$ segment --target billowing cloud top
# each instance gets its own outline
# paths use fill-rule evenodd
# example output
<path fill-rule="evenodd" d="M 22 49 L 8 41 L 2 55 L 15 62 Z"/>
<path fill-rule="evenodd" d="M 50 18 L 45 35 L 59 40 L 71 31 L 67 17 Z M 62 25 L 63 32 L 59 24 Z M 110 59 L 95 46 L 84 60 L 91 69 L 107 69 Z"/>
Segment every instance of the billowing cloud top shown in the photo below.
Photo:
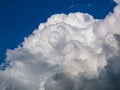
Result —
<path fill-rule="evenodd" d="M 57 14 L 50 17 L 46 23 L 41 23 L 38 28 L 38 29 L 33 31 L 31 35 L 25 39 L 23 43 L 13 50 L 7 50 L 6 64 L 2 64 L 1 67 L 7 66 L 5 70 L 0 69 L 0 90 L 119 90 L 120 88 L 119 84 L 120 84 L 120 41 L 120 0 L 114 0 L 119 4 L 115 8 L 113 13 L 111 13 L 103 20 L 94 19 L 91 15 L 84 13 L 76 12 L 78 13 L 71 13 L 67 15 L 65 14 Z"/>

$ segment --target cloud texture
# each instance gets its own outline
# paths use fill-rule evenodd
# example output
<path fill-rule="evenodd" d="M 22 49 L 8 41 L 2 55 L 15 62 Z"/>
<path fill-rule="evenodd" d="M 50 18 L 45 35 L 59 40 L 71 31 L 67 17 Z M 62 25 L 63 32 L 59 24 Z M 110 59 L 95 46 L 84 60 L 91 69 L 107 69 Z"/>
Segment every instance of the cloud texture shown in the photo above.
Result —
<path fill-rule="evenodd" d="M 107 15 L 105 19 L 101 20 L 95 19 L 89 14 L 77 12 L 78 13 L 71 13 L 67 15 L 63 14 L 57 14 L 52 16 L 48 19 L 46 23 L 41 23 L 36 31 L 35 29 L 32 34 L 28 37 L 26 37 L 23 43 L 13 50 L 7 50 L 6 64 L 1 64 L 0 77 L 0 90 L 120 90 L 120 4 L 120 0 L 116 0 L 114 1 L 119 4 L 115 7 L 114 12 Z M 1 69 L 5 67 L 5 71 Z"/>

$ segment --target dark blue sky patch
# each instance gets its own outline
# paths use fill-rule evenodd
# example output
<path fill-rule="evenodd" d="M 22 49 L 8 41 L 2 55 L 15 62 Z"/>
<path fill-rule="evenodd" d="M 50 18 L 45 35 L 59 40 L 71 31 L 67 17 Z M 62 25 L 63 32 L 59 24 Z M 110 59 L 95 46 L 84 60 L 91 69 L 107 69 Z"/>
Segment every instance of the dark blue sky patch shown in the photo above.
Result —
<path fill-rule="evenodd" d="M 54 14 L 59 13 L 65 13 L 67 14 L 71 12 L 79 12 L 88 13 L 94 16 L 94 18 L 98 18 L 102 19 L 103 18 L 110 12 L 112 12 L 116 4 L 111 0 L 0 0 L 0 43 L 0 63 L 4 61 L 6 49 L 8 48 L 13 49 L 24 40 L 24 37 L 27 36 L 32 33 L 33 30 L 38 27 L 39 23 L 44 22 L 48 19 L 47 18 Z"/>

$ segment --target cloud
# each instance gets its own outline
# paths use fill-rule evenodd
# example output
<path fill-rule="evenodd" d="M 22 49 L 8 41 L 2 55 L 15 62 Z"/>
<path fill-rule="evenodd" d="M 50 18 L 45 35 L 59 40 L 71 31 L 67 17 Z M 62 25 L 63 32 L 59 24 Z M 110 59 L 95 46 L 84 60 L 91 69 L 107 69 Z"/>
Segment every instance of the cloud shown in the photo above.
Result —
<path fill-rule="evenodd" d="M 67 15 L 65 14 L 59 14 L 53 15 L 48 19 L 46 23 L 41 23 L 38 28 L 39 29 L 34 30 L 30 36 L 25 38 L 23 43 L 13 50 L 7 50 L 6 64 L 1 64 L 1 68 L 5 67 L 5 70 L 0 69 L 0 90 L 116 90 L 120 89 L 119 83 L 120 83 L 120 40 L 120 11 L 119 0 L 114 0 L 119 4 L 114 8 L 114 13 L 110 13 L 104 20 L 94 19 L 91 15 L 84 13 L 77 12 L 75 13 L 71 13 Z"/>

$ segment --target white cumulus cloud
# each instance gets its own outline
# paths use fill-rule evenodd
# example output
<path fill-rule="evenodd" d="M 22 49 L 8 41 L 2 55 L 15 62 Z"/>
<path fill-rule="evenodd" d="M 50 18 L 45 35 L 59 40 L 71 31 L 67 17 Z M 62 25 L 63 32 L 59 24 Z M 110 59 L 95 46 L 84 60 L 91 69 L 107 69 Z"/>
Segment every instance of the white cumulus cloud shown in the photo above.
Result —
<path fill-rule="evenodd" d="M 115 8 L 113 13 L 109 13 L 104 20 L 94 19 L 91 15 L 84 13 L 77 12 L 75 13 L 71 13 L 67 15 L 65 14 L 59 14 L 53 15 L 48 19 L 46 23 L 41 23 L 38 28 L 39 29 L 34 30 L 30 36 L 25 38 L 23 43 L 13 50 L 7 50 L 6 64 L 2 64 L 0 68 L 6 67 L 5 70 L 0 69 L 0 90 L 115 90 L 120 89 L 119 85 L 120 81 L 119 74 L 120 76 L 120 4 L 120 0 L 114 0 L 119 4 Z"/>

